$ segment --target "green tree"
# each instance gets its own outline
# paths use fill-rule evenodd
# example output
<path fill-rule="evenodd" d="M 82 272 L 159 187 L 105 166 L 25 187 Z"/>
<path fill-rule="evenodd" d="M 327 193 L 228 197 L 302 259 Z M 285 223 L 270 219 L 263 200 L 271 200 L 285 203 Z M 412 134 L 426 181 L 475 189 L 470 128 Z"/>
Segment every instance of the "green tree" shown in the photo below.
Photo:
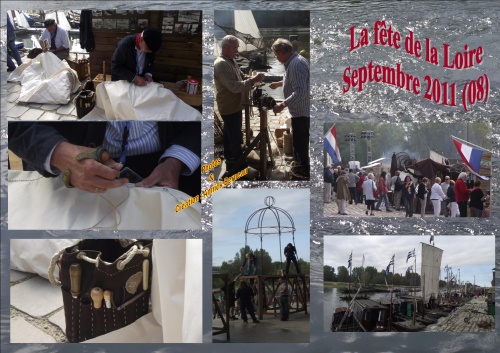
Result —
<path fill-rule="evenodd" d="M 335 282 L 337 281 L 337 277 L 335 273 L 335 268 L 327 265 L 325 265 L 324 268 L 324 281 Z"/>
<path fill-rule="evenodd" d="M 299 258 L 298 261 L 300 269 L 302 274 L 307 275 L 311 274 L 310 273 L 310 263 L 305 261 L 301 258 Z M 290 269 L 290 273 L 294 273 L 291 271 Z M 292 264 L 291 267 L 293 266 L 294 267 Z M 295 267 L 294 270 L 295 272 Z"/>
<path fill-rule="evenodd" d="M 354 283 L 358 283 L 360 280 L 362 284 L 363 282 L 363 272 L 364 272 L 362 267 L 355 267 L 352 271 L 352 276 L 351 281 Z"/>
<path fill-rule="evenodd" d="M 377 270 L 375 267 L 371 266 L 367 266 L 365 269 L 364 279 L 366 284 L 376 284 L 375 279 L 377 275 Z"/>
<path fill-rule="evenodd" d="M 339 266 L 337 269 L 337 277 L 339 282 L 349 282 L 349 273 L 348 269 L 344 266 Z"/>

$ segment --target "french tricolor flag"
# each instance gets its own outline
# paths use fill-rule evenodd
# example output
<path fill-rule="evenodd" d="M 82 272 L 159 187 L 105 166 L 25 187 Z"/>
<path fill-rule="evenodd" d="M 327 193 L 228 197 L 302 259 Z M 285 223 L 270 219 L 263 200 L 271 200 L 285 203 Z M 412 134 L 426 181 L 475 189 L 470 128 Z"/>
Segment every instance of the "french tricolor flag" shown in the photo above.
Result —
<path fill-rule="evenodd" d="M 324 147 L 325 151 L 329 154 L 334 163 L 339 163 L 341 162 L 341 158 L 338 146 L 338 142 L 336 134 L 336 126 L 334 125 L 326 134 L 324 138 Z"/>
<path fill-rule="evenodd" d="M 483 150 L 476 148 L 465 143 L 453 136 L 451 136 L 457 150 L 460 156 L 464 162 L 475 174 L 479 176 L 480 164 L 483 154 Z"/>

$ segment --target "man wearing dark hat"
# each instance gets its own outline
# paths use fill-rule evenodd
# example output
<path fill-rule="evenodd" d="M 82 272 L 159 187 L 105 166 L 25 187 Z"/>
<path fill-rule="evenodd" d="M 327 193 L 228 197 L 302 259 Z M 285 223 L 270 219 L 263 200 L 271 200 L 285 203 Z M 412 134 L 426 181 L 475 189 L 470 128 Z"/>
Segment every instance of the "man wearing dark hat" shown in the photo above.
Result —
<path fill-rule="evenodd" d="M 152 68 L 155 56 L 155 52 L 161 47 L 161 33 L 158 29 L 150 27 L 145 29 L 143 32 L 125 37 L 119 42 L 115 51 L 112 57 L 111 68 L 113 81 L 122 80 L 126 80 L 140 86 L 144 86 L 153 81 L 152 73 Z"/>
<path fill-rule="evenodd" d="M 45 29 L 39 39 L 40 44 L 44 52 L 49 51 L 53 53 L 62 60 L 69 55 L 69 50 L 70 44 L 69 39 L 68 32 L 62 28 L 56 23 L 54 19 L 48 19 L 44 21 L 44 25 Z M 43 46 L 46 39 L 48 42 L 48 47 Z"/>

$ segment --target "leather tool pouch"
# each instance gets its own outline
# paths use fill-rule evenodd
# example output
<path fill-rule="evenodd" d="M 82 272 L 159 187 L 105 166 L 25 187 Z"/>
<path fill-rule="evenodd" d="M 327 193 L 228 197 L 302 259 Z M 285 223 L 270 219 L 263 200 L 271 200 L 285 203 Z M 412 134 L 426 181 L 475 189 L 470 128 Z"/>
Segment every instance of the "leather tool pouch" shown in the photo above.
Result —
<path fill-rule="evenodd" d="M 74 106 L 75 104 L 78 119 L 82 118 L 90 112 L 95 107 L 96 101 L 96 95 L 94 91 L 88 90 L 82 90 L 74 99 Z"/>
<path fill-rule="evenodd" d="M 61 286 L 63 298 L 66 323 L 66 334 L 69 342 L 81 342 L 121 328 L 128 325 L 149 312 L 149 305 L 152 264 L 151 258 L 152 240 L 139 240 L 86 239 L 81 241 L 76 245 L 62 250 L 53 257 L 49 271 L 49 278 L 53 284 Z M 101 300 L 101 307 L 96 309 L 90 292 L 97 287 L 111 292 L 110 302 L 107 306 L 105 300 Z M 72 293 L 70 269 L 72 265 L 80 268 L 80 294 Z M 60 281 L 54 279 L 52 274 L 56 263 L 59 267 Z"/>

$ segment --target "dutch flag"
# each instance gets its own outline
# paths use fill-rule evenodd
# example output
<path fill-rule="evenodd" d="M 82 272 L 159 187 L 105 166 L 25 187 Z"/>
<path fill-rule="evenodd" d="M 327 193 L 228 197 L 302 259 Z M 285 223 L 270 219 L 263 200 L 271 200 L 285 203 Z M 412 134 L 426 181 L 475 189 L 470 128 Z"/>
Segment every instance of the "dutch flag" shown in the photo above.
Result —
<path fill-rule="evenodd" d="M 336 126 L 334 125 L 326 134 L 324 138 L 324 149 L 329 155 L 333 161 L 333 162 L 337 164 L 341 162 L 341 158 L 338 146 L 338 141 L 336 135 Z"/>

